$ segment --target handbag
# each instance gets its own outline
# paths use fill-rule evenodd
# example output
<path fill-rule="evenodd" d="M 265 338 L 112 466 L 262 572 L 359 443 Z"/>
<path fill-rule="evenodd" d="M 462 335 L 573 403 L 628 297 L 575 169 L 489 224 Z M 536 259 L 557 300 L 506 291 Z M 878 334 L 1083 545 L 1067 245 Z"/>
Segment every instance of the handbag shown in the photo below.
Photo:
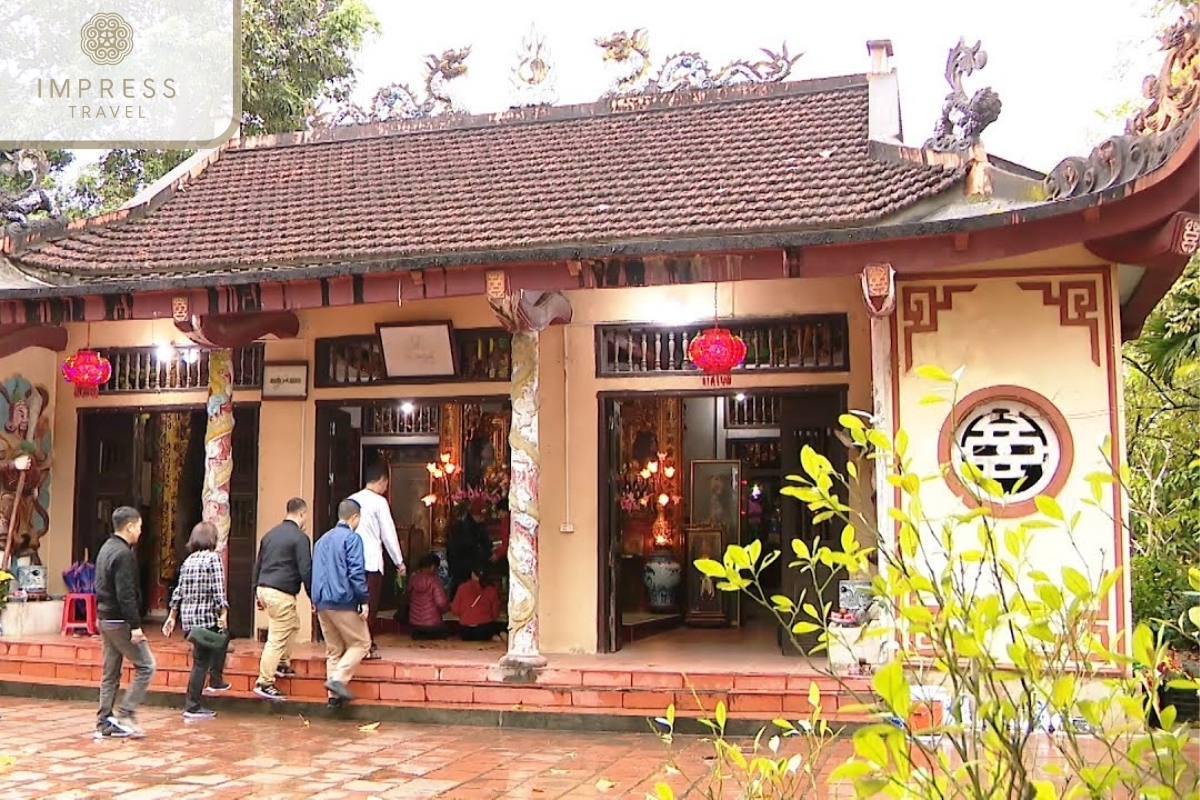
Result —
<path fill-rule="evenodd" d="M 227 645 L 229 641 L 228 634 L 201 627 L 195 627 L 188 631 L 187 640 L 201 647 L 209 649 L 218 649 Z"/>

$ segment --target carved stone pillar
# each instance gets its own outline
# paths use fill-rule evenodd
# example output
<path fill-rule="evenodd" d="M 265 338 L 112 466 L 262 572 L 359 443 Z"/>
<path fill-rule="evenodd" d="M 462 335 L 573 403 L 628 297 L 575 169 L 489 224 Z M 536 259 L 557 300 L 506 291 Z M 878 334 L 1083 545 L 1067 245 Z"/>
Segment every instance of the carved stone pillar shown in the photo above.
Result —
<path fill-rule="evenodd" d="M 550 325 L 570 322 L 572 310 L 568 300 L 560 292 L 542 293 L 508 292 L 503 271 L 488 275 L 488 299 L 499 319 L 513 335 L 511 388 L 512 422 L 509 435 L 510 453 L 510 488 L 509 492 L 510 536 L 507 558 L 509 567 L 508 617 L 509 621 L 508 651 L 500 664 L 512 668 L 537 668 L 546 665 L 546 660 L 540 653 L 538 602 L 538 562 L 540 458 L 538 434 L 539 398 L 539 333 Z"/>
<path fill-rule="evenodd" d="M 234 425 L 233 410 L 233 383 L 232 352 L 227 349 L 215 349 L 209 353 L 209 391 L 207 405 L 207 425 L 205 433 L 205 465 L 202 491 L 203 519 L 217 526 L 218 548 L 223 560 L 227 560 L 227 543 L 231 525 L 229 492 L 233 468 L 232 439 Z"/>
<path fill-rule="evenodd" d="M 895 355 L 892 339 L 891 318 L 896 305 L 895 272 L 889 264 L 867 265 L 863 271 L 862 284 L 864 299 L 870 318 L 872 415 L 874 424 L 889 435 L 894 434 L 895 416 L 892 400 L 892 362 Z M 894 523 L 889 512 L 893 505 L 893 490 L 887 480 L 889 465 L 887 459 L 875 459 L 874 464 L 874 492 L 877 530 L 882 540 L 879 547 L 894 551 Z M 885 569 L 885 559 L 880 558 L 880 570 Z"/>
<path fill-rule="evenodd" d="M 510 433 L 510 488 L 509 492 L 510 538 L 507 557 L 510 577 L 508 599 L 509 632 L 508 650 L 503 663 L 515 666 L 541 666 L 546 663 L 539 650 L 538 585 L 538 538 L 540 519 L 539 502 L 540 459 L 538 433 L 538 360 L 539 332 L 522 331 L 513 334 L 512 347 L 513 365 L 511 386 L 512 422 Z"/>

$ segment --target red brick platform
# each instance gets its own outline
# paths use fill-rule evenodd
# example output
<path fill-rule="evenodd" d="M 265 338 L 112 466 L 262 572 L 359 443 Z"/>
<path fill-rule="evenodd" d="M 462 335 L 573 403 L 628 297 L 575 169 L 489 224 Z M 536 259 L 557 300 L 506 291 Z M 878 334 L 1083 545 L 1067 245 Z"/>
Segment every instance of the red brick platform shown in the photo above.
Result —
<path fill-rule="evenodd" d="M 382 660 L 363 663 L 350 687 L 360 705 L 468 711 L 515 711 L 642 718 L 658 716 L 673 702 L 680 717 L 710 716 L 719 701 L 725 702 L 731 718 L 767 721 L 779 717 L 796 719 L 812 713 L 808 695 L 811 681 L 818 682 L 825 718 L 846 723 L 866 722 L 867 715 L 847 709 L 871 691 L 868 679 L 852 679 L 857 698 L 831 678 L 818 675 L 800 659 L 764 658 L 760 665 L 730 663 L 754 661 L 744 653 L 739 660 L 723 646 L 719 658 L 699 658 L 694 647 L 675 658 L 663 658 L 661 648 L 639 659 L 636 653 L 549 656 L 549 666 L 532 674 L 515 675 L 497 664 L 504 651 L 499 644 L 481 649 L 423 649 L 389 644 L 390 637 L 382 639 Z M 100 643 L 97 637 L 61 637 L 0 640 L 0 683 L 95 689 L 100 678 Z M 297 676 L 276 682 L 291 700 L 303 703 L 323 703 L 325 666 L 320 645 L 299 645 L 292 661 Z M 190 673 L 190 646 L 179 639 L 151 639 L 159 667 L 151 689 L 182 695 Z M 234 640 L 225 675 L 234 688 L 224 697 L 259 700 L 252 693 L 261 645 L 249 640 Z"/>

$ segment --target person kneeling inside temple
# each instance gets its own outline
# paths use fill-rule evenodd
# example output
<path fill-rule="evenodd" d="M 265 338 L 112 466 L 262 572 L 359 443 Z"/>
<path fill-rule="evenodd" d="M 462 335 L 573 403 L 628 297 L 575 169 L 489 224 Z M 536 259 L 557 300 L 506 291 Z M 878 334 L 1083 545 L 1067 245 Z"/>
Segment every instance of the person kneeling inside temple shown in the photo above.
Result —
<path fill-rule="evenodd" d="M 459 619 L 460 635 L 463 641 L 489 641 L 498 635 L 503 635 L 507 629 L 507 623 L 497 619 L 500 611 L 500 599 L 496 588 L 486 576 L 487 569 L 483 566 L 476 566 L 472 570 L 469 580 L 460 585 L 455 594 L 451 610 Z"/>
<path fill-rule="evenodd" d="M 440 560 L 433 554 L 427 554 L 419 563 L 416 571 L 409 583 L 409 623 L 412 639 L 417 640 L 445 639 L 448 635 L 448 630 L 443 621 L 443 614 L 451 608 L 443 585 L 435 572 Z"/>

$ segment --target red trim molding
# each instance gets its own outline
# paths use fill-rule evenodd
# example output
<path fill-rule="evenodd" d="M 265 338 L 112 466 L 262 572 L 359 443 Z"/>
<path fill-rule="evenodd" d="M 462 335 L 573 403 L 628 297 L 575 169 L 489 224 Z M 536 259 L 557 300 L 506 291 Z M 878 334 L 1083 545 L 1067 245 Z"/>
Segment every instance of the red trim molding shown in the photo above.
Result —
<path fill-rule="evenodd" d="M 1073 440 L 1068 422 L 1052 402 L 1040 394 L 1026 388 L 1012 385 L 997 385 L 972 392 L 958 402 L 946 418 L 940 430 L 938 442 L 938 459 L 949 487 L 968 507 L 976 507 L 980 505 L 961 480 L 953 467 L 951 450 L 957 422 L 967 417 L 978 407 L 994 401 L 1018 401 L 1034 408 L 1042 414 L 1058 439 L 1060 454 L 1058 465 L 1046 488 L 1041 494 L 1054 497 L 1060 493 L 1070 476 L 1074 458 Z M 1018 503 L 989 505 L 994 517 L 1001 518 L 1014 518 L 1030 516 L 1037 511 L 1033 498 Z"/>
<path fill-rule="evenodd" d="M 1100 331 L 1098 286 L 1094 280 L 1060 280 L 1057 285 L 1050 281 L 1026 282 L 1018 282 L 1019 288 L 1026 291 L 1041 291 L 1044 306 L 1058 308 L 1061 327 L 1082 327 L 1088 329 L 1092 362 L 1097 366 L 1101 366 L 1100 353 Z"/>
<path fill-rule="evenodd" d="M 972 292 L 977 288 L 977 284 L 961 284 L 957 285 L 907 287 L 901 288 L 901 301 L 904 325 L 904 372 L 909 371 L 913 365 L 913 336 L 919 333 L 934 333 L 938 331 L 939 323 L 939 313 L 952 310 L 955 294 Z"/>

